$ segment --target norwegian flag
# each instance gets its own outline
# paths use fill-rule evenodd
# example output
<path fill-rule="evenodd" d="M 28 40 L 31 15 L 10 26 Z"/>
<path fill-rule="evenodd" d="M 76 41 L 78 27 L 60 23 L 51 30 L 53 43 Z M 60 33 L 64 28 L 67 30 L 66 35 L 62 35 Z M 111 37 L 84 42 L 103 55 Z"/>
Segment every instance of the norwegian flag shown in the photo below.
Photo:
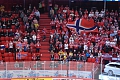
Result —
<path fill-rule="evenodd" d="M 76 32 L 80 33 L 81 31 L 90 32 L 98 32 L 98 30 L 97 26 L 95 26 L 94 20 L 92 18 L 88 20 L 88 19 L 83 18 L 81 19 L 76 19 L 78 20 L 71 22 L 69 22 L 65 25 L 69 28 L 71 28 L 76 30 Z"/>
<path fill-rule="evenodd" d="M 27 56 L 27 52 L 18 52 L 16 55 L 16 59 L 25 59 Z"/>

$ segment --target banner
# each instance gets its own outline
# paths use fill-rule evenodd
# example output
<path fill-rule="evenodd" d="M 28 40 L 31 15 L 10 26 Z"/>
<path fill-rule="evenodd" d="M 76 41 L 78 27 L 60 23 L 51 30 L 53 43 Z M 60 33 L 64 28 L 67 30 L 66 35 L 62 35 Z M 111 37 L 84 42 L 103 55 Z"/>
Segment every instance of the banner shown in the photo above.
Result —
<path fill-rule="evenodd" d="M 4 71 L 0 71 L 0 77 L 2 78 L 6 78 L 7 75 L 7 78 L 18 78 L 17 80 L 20 78 L 22 78 L 29 77 L 27 78 L 34 77 L 38 77 L 42 76 L 47 77 L 59 77 L 60 74 L 62 77 L 67 77 L 66 74 L 67 76 L 67 71 L 65 70 L 7 70 L 9 71 L 2 70 Z M 88 78 L 88 79 L 92 78 L 92 73 L 89 71 L 81 71 L 69 70 L 68 73 L 69 78 L 70 77 L 75 76 L 79 78 Z M 48 79 L 46 80 L 51 80 L 51 78 L 45 78 L 43 79 L 45 80 Z M 37 80 L 41 79 L 42 80 L 43 78 L 40 78 Z M 29 79 L 31 80 L 33 78 Z M 13 79 L 15 80 L 17 79 Z M 24 80 L 26 80 L 25 78 Z"/>
<path fill-rule="evenodd" d="M 35 78 L 35 80 L 54 80 L 51 78 Z"/>
<path fill-rule="evenodd" d="M 24 78 L 22 79 L 10 79 L 13 80 L 54 80 L 51 78 Z"/>

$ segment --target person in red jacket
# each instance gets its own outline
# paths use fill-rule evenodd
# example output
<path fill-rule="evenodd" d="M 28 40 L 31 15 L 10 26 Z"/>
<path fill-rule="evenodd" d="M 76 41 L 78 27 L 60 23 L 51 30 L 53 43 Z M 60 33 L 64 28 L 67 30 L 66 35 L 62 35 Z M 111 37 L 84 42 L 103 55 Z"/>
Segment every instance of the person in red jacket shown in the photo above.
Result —
<path fill-rule="evenodd" d="M 39 53 L 40 51 L 41 45 L 39 41 L 38 41 L 35 46 L 36 46 L 36 52 Z"/>

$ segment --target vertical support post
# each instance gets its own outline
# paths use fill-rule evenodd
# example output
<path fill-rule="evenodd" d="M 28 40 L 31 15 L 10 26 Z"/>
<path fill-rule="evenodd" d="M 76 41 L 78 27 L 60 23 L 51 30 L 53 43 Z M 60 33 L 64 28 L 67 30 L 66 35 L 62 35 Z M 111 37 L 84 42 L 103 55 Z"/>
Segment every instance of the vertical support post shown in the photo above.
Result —
<path fill-rule="evenodd" d="M 94 66 L 95 68 L 94 62 L 92 66 L 93 66 L 92 72 L 93 72 L 92 76 L 93 74 L 93 80 L 94 78 L 95 71 Z"/>
<path fill-rule="evenodd" d="M 7 61 L 6 63 L 6 79 L 7 77 Z"/>
<path fill-rule="evenodd" d="M 46 61 L 44 61 L 44 77 L 45 75 L 45 67 Z"/>

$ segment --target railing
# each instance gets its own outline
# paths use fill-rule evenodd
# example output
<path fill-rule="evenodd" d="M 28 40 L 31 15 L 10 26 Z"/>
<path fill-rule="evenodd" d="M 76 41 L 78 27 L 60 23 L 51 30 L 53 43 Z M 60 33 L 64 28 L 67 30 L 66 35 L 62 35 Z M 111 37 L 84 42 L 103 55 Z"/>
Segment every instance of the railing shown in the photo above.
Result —
<path fill-rule="evenodd" d="M 5 62 L 0 64 L 0 77 L 3 78 L 17 78 L 32 77 L 68 77 L 83 78 L 90 78 L 90 79 L 94 78 L 94 74 L 95 74 L 97 70 L 99 65 L 94 63 L 83 62 L 69 61 L 71 62 L 55 61 L 32 61 L 30 62 Z"/>

